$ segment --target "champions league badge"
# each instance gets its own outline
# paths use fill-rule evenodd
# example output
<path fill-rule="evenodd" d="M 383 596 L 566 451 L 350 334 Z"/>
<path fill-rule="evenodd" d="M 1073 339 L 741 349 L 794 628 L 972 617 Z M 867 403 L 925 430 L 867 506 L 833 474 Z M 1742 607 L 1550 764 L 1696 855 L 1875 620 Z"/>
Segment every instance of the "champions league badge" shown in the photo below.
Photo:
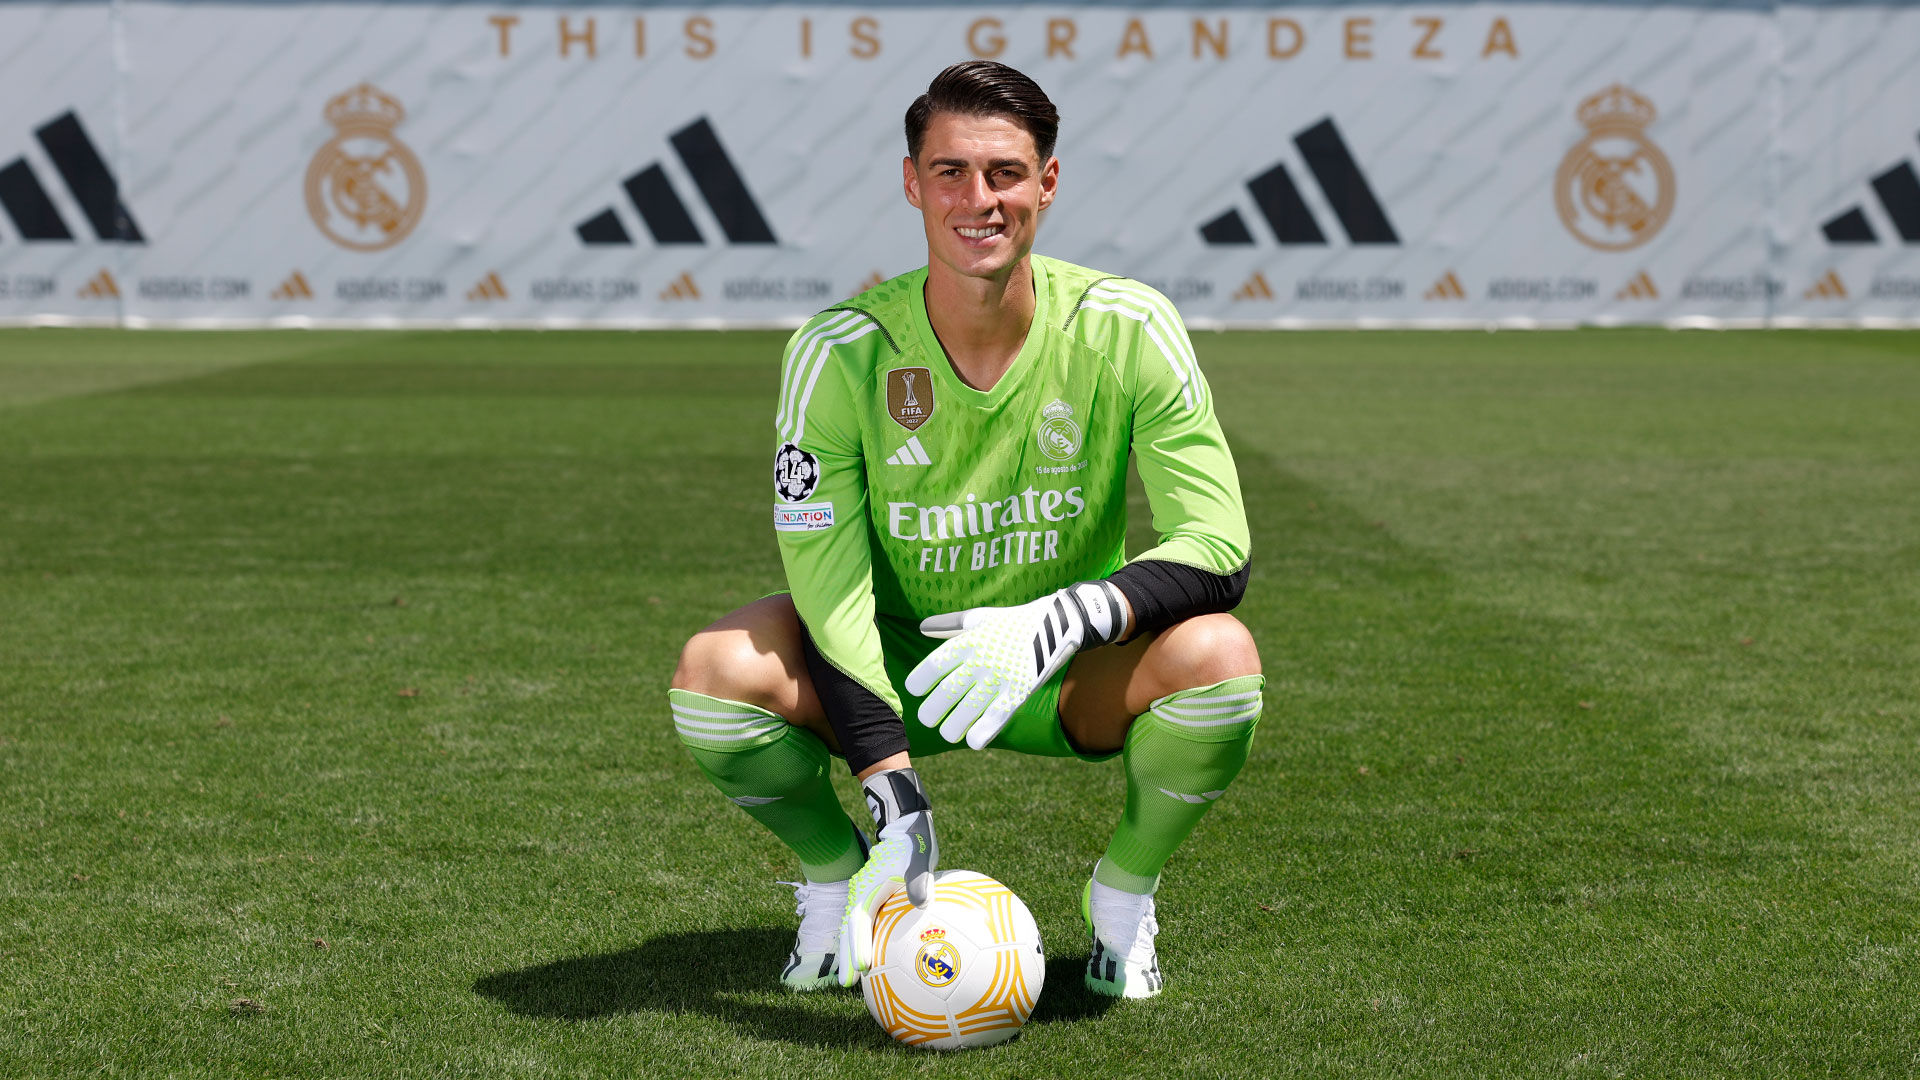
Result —
<path fill-rule="evenodd" d="M 1623 85 L 1615 84 L 1581 102 L 1575 114 L 1589 134 L 1566 155 L 1555 178 L 1555 204 L 1562 222 L 1579 241 L 1602 251 L 1626 251 L 1650 241 L 1668 221 L 1675 204 L 1675 177 L 1667 157 L 1644 133 L 1658 113 L 1651 101 Z"/>
<path fill-rule="evenodd" d="M 819 478 L 819 465 L 816 457 L 791 442 L 782 445 L 776 454 L 774 477 L 776 493 L 782 500 L 791 503 L 803 502 L 816 490 Z"/>
<path fill-rule="evenodd" d="M 399 102 L 366 82 L 328 101 L 323 114 L 336 133 L 313 157 L 305 178 L 305 200 L 314 223 L 333 242 L 352 251 L 378 252 L 399 243 L 416 227 L 424 211 L 427 188 L 424 171 L 416 155 L 392 133 L 407 115 Z"/>
<path fill-rule="evenodd" d="M 1082 433 L 1080 427 L 1072 420 L 1073 408 L 1062 400 L 1057 399 L 1043 409 L 1041 422 L 1036 433 L 1039 448 L 1047 457 L 1060 461 L 1066 461 L 1078 454 L 1081 448 Z"/>

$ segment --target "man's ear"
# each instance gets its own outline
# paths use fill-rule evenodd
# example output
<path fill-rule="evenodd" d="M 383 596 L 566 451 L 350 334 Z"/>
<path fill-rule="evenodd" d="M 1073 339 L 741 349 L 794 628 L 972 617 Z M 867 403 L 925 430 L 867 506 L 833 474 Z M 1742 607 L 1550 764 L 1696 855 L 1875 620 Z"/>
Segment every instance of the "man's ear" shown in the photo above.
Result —
<path fill-rule="evenodd" d="M 1039 203 L 1039 209 L 1044 210 L 1049 207 L 1057 192 L 1060 165 L 1058 157 L 1050 157 L 1040 172 L 1040 181 L 1041 187 Z"/>
<path fill-rule="evenodd" d="M 903 187 L 906 199 L 915 209 L 920 209 L 922 205 L 920 196 L 917 172 L 912 156 L 903 158 Z"/>

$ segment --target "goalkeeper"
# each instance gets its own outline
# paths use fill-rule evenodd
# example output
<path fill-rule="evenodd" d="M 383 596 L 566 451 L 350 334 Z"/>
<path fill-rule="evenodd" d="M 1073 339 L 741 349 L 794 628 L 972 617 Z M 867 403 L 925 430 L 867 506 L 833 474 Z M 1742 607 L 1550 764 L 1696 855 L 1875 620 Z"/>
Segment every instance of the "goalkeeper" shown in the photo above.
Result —
<path fill-rule="evenodd" d="M 686 645 L 669 698 L 677 732 L 708 779 L 794 851 L 802 866 L 799 934 L 781 979 L 796 990 L 852 984 L 872 965 L 872 915 L 897 890 L 925 904 L 938 857 L 932 800 L 911 759 L 960 746 L 1098 761 L 1120 756 L 1128 787 L 1119 822 L 1081 897 L 1092 944 L 1085 980 L 1099 994 L 1141 998 L 1159 993 L 1154 894 L 1163 866 L 1243 766 L 1262 708 L 1263 675 L 1250 633 L 1230 615 L 1249 578 L 1249 539 L 1234 466 L 1184 327 L 1171 303 L 1147 285 L 1030 254 L 1039 220 L 1058 192 L 1057 111 L 1039 87 L 1016 69 L 973 60 L 943 70 L 906 114 L 905 197 L 923 216 L 929 263 L 814 317 L 788 342 L 777 409 L 774 524 L 791 592 L 759 600 L 714 623 Z M 1127 460 L 1134 456 L 1160 542 L 1130 561 L 1125 557 Z M 876 831 L 872 843 L 841 809 L 830 785 L 830 753 L 843 756 L 863 786 Z"/>

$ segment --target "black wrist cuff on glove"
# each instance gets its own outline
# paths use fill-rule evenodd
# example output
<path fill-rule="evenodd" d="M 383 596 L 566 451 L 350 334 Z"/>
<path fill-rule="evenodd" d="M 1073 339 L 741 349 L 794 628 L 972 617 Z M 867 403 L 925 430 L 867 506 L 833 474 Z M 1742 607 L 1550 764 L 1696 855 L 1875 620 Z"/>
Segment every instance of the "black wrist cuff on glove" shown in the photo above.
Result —
<path fill-rule="evenodd" d="M 1077 583 L 1063 590 L 1079 609 L 1086 632 L 1081 648 L 1090 648 L 1111 643 L 1125 637 L 1128 629 L 1128 606 L 1124 595 L 1112 582 L 1097 579 Z"/>
<path fill-rule="evenodd" d="M 930 810 L 930 805 L 917 772 L 912 767 L 878 772 L 862 782 L 866 800 L 877 829 L 881 829 L 907 815 Z"/>

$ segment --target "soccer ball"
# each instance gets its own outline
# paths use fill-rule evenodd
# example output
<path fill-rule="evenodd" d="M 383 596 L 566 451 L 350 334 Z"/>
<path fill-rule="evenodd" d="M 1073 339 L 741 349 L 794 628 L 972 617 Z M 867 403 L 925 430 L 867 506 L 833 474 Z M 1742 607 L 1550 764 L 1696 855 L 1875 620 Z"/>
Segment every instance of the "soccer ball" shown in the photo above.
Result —
<path fill-rule="evenodd" d="M 874 967 L 862 980 L 863 996 L 874 1019 L 897 1040 L 908 1045 L 940 1049 L 959 1049 L 994 1045 L 1012 1038 L 1027 1020 L 1042 989 L 1046 962 L 1037 926 L 1027 907 L 1009 888 L 991 877 L 965 869 L 937 872 L 931 900 L 923 910 L 912 907 L 903 891 L 894 895 L 876 915 Z"/>

